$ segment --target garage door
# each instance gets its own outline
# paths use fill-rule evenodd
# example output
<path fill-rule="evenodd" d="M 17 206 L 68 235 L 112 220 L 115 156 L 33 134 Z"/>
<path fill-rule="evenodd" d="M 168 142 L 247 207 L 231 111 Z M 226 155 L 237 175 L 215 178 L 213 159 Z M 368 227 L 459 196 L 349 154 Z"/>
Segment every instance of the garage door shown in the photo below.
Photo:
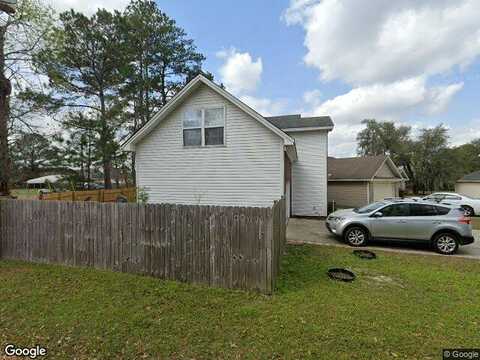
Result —
<path fill-rule="evenodd" d="M 374 182 L 373 185 L 373 191 L 374 201 L 378 201 L 382 200 L 386 198 L 390 198 L 395 197 L 395 193 L 393 184 L 392 183 L 388 183 Z"/>
<path fill-rule="evenodd" d="M 456 186 L 456 192 L 463 195 L 471 197 L 475 197 L 480 198 L 480 183 L 457 183 Z"/>

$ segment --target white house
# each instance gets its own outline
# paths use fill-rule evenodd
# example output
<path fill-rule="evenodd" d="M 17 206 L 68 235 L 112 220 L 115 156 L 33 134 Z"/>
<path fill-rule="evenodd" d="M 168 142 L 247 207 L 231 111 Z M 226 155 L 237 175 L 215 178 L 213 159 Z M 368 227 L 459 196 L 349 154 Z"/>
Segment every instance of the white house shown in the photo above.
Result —
<path fill-rule="evenodd" d="M 148 202 L 230 206 L 271 206 L 274 201 L 286 196 L 288 211 L 297 216 L 327 216 L 327 167 L 328 133 L 334 128 L 330 117 L 303 118 L 299 115 L 264 117 L 201 74 L 191 81 L 175 96 L 150 121 L 123 144 L 122 149 L 135 152 L 137 185 L 148 193 Z"/>
<path fill-rule="evenodd" d="M 466 175 L 457 181 L 455 188 L 456 192 L 469 197 L 480 198 L 480 171 L 477 171 Z"/>

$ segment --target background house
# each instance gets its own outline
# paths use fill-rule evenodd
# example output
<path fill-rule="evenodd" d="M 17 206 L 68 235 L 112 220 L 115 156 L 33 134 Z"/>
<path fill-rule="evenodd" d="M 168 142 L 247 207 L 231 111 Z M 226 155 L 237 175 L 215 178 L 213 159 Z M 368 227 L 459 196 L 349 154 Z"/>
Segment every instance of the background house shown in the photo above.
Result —
<path fill-rule="evenodd" d="M 371 202 L 399 196 L 399 191 L 405 181 L 399 169 L 388 156 L 375 156 L 371 157 L 335 158 L 328 158 L 328 202 L 335 201 L 336 207 L 350 208 L 351 207 L 361 207 Z"/>
<path fill-rule="evenodd" d="M 323 216 L 327 215 L 327 156 L 328 132 L 334 128 L 330 118 L 303 118 L 299 115 L 265 118 L 201 74 L 191 81 L 147 124 L 123 144 L 123 150 L 135 151 L 137 186 L 148 194 L 148 202 L 230 206 L 271 206 L 274 201 L 286 196 L 288 215 Z"/>
<path fill-rule="evenodd" d="M 480 170 L 466 175 L 456 182 L 456 192 L 460 194 L 472 197 L 476 197 L 480 198 Z"/>
<path fill-rule="evenodd" d="M 56 174 L 58 175 L 49 175 L 37 178 L 27 180 L 25 183 L 27 188 L 48 188 L 49 184 L 55 184 L 62 180 L 64 177 L 64 175 Z"/>

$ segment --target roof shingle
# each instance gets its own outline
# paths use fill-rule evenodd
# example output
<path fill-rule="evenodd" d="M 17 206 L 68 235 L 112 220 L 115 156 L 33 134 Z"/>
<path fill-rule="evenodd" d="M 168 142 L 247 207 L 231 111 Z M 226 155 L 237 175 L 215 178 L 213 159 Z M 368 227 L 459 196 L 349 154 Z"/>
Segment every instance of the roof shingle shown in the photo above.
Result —
<path fill-rule="evenodd" d="M 461 181 L 469 182 L 471 181 L 476 182 L 480 182 L 480 171 L 477 171 L 466 175 L 459 180 Z"/>
<path fill-rule="evenodd" d="M 265 117 L 266 121 L 267 120 L 279 129 L 288 131 L 288 129 L 298 128 L 321 127 L 332 127 L 334 126 L 333 122 L 329 116 L 311 117 L 303 117 L 299 114 L 295 114 L 291 115 L 285 115 L 281 116 Z"/>
<path fill-rule="evenodd" d="M 354 180 L 367 180 L 372 179 L 375 174 L 386 159 L 386 156 L 381 155 L 381 156 L 360 157 L 344 158 L 336 158 L 328 157 L 328 180 L 339 180 L 343 179 Z"/>

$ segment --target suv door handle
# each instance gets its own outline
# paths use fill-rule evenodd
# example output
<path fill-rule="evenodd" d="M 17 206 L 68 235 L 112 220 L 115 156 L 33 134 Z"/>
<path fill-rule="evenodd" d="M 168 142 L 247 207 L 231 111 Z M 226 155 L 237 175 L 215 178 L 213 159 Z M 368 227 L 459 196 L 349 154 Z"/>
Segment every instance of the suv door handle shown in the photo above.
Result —
<path fill-rule="evenodd" d="M 407 220 L 400 220 L 397 222 L 402 223 L 407 223 Z"/>

